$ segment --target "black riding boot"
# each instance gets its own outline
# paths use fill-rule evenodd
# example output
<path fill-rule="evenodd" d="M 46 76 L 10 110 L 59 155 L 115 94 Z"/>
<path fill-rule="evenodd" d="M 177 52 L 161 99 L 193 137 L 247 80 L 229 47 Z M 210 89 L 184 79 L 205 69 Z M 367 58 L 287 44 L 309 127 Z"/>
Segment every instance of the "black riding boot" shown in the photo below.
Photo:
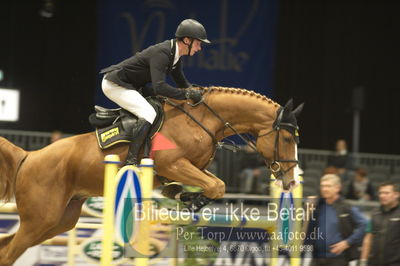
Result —
<path fill-rule="evenodd" d="M 144 141 L 148 140 L 147 136 L 152 125 L 147 121 L 144 119 L 140 118 L 137 123 L 138 124 L 138 128 L 135 132 L 132 139 L 126 160 L 125 165 L 137 165 L 138 163 L 138 157 L 139 153 Z"/>

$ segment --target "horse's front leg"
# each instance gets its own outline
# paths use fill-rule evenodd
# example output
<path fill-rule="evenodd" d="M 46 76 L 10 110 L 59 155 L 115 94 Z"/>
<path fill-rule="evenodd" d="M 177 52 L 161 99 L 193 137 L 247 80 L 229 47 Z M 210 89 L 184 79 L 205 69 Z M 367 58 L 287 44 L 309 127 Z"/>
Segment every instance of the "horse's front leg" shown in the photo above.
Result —
<path fill-rule="evenodd" d="M 184 158 L 181 158 L 176 161 L 168 166 L 164 167 L 158 170 L 159 174 L 168 178 L 169 179 L 177 181 L 187 185 L 197 186 L 203 188 L 203 195 L 211 199 L 216 199 L 220 198 L 224 195 L 225 191 L 225 183 L 209 172 L 200 170 L 195 166 L 188 160 Z"/>
<path fill-rule="evenodd" d="M 220 195 L 219 193 L 216 198 L 222 198 L 224 196 L 225 192 L 225 183 L 212 173 L 209 171 L 205 169 L 202 171 L 208 176 L 213 179 L 217 182 L 221 182 L 223 187 L 223 188 L 219 190 Z"/>

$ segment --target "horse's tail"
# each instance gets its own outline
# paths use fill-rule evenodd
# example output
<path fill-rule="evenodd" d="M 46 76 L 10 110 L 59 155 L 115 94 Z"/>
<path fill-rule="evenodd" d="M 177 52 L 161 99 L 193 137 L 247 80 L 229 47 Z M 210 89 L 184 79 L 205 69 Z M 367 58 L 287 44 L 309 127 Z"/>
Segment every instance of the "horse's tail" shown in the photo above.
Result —
<path fill-rule="evenodd" d="M 26 156 L 27 156 L 28 152 L 17 146 L 13 144 L 6 139 L 0 136 L 0 200 L 7 202 L 13 197 L 15 189 L 15 184 L 17 172 L 19 167 Z"/>

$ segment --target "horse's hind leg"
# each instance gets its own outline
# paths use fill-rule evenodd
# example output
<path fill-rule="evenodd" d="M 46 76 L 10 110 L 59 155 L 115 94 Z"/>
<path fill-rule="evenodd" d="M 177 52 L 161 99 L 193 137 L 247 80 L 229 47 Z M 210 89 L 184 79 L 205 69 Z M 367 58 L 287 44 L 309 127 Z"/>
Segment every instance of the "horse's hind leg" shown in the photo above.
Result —
<path fill-rule="evenodd" d="M 26 250 L 28 248 L 34 245 L 34 244 L 41 236 L 47 229 L 45 228 L 49 226 L 47 223 L 41 224 L 40 221 L 34 222 L 29 223 L 25 223 L 21 222 L 20 228 L 14 236 L 2 249 L 0 253 L 0 266 L 9 266 L 13 264 L 17 258 L 23 254 Z"/>
<path fill-rule="evenodd" d="M 71 200 L 68 204 L 58 224 L 49 228 L 48 226 L 44 231 L 41 236 L 37 236 L 31 239 L 36 239 L 27 244 L 28 246 L 24 249 L 20 247 L 20 252 L 15 254 L 18 258 L 28 247 L 36 245 L 41 243 L 46 240 L 71 229 L 75 226 L 80 216 L 81 211 L 81 207 L 85 200 L 84 198 L 79 200 Z M 7 237 L 0 240 L 0 249 L 8 244 L 13 239 L 14 235 L 12 235 Z M 12 256 L 9 256 L 10 261 L 6 261 L 7 256 L 0 256 L 0 265 L 11 265 L 13 261 Z M 24 235 L 24 228 L 22 224 L 21 227 L 18 231 L 19 235 Z M 15 248 L 10 245 L 8 255 L 12 251 L 17 252 L 17 250 L 12 250 Z M 23 243 L 19 242 L 19 245 L 23 245 Z"/>
<path fill-rule="evenodd" d="M 63 215 L 65 206 L 68 204 L 62 197 L 53 190 L 43 191 L 40 187 L 30 184 L 29 189 L 23 191 L 23 196 L 17 197 L 17 204 L 20 217 L 20 227 L 13 237 L 9 241 L 0 251 L 0 266 L 12 265 L 19 256 L 27 249 L 40 241 L 45 233 L 49 231 L 49 228 L 52 228 L 59 223 L 60 219 Z M 33 191 L 37 193 L 36 195 L 32 195 Z M 37 195 L 42 195 L 38 199 Z"/>
<path fill-rule="evenodd" d="M 12 240 L 15 234 L 13 234 L 8 236 L 2 237 L 0 237 L 0 253 L 1 255 L 1 250 Z"/>
<path fill-rule="evenodd" d="M 71 200 L 68 204 L 62 217 L 61 218 L 59 223 L 55 226 L 46 232 L 34 245 L 40 244 L 46 240 L 65 232 L 70 230 L 74 228 L 80 216 L 81 212 L 81 208 L 86 199 L 81 199 L 77 200 Z"/>
<path fill-rule="evenodd" d="M 34 222 L 33 221 L 29 223 L 21 223 L 20 228 L 8 244 L 3 249 L 0 255 L 0 266 L 8 266 L 13 264 L 17 258 L 21 256 L 26 250 L 28 248 L 32 246 L 37 243 L 40 238 L 46 231 L 51 224 L 45 223 L 40 223 L 40 221 Z"/>
<path fill-rule="evenodd" d="M 3 255 L 1 254 L 5 254 L 5 251 L 6 247 L 9 243 L 14 237 L 15 234 L 10 235 L 5 237 L 1 237 L 0 240 L 0 265 L 6 265 L 8 264 L 3 264 L 2 259 Z"/>

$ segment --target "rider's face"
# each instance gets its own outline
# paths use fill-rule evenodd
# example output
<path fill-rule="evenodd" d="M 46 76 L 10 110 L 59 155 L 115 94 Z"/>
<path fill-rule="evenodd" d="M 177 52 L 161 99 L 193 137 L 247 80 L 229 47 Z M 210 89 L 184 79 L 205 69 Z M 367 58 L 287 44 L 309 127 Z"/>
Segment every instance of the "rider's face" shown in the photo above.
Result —
<path fill-rule="evenodd" d="M 190 54 L 191 56 L 195 54 L 197 52 L 201 50 L 201 41 L 197 40 L 196 38 L 193 42 L 192 48 L 191 50 L 191 54 Z"/>
<path fill-rule="evenodd" d="M 190 52 L 190 56 L 192 56 L 197 52 L 201 50 L 201 41 L 200 41 L 196 39 L 194 39 L 192 45 L 192 47 Z M 189 45 L 191 40 L 189 38 L 185 38 L 184 42 Z M 188 52 L 189 54 L 189 49 L 187 46 L 187 53 L 189 56 Z"/>

